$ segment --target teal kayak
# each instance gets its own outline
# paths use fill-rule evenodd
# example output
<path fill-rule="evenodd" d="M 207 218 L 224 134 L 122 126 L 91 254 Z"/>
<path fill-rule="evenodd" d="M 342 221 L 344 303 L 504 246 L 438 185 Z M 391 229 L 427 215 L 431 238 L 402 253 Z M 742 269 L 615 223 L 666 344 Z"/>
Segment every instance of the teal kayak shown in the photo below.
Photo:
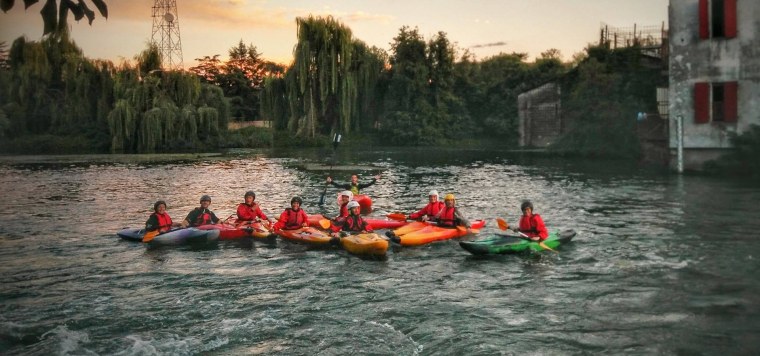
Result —
<path fill-rule="evenodd" d="M 510 254 L 524 252 L 532 252 L 544 250 L 538 243 L 522 237 L 514 235 L 503 235 L 497 234 L 471 241 L 460 241 L 459 243 L 462 248 L 475 255 Z M 553 249 L 562 244 L 569 242 L 577 233 L 573 230 L 565 230 L 550 233 L 549 237 L 543 241 L 545 245 Z"/>

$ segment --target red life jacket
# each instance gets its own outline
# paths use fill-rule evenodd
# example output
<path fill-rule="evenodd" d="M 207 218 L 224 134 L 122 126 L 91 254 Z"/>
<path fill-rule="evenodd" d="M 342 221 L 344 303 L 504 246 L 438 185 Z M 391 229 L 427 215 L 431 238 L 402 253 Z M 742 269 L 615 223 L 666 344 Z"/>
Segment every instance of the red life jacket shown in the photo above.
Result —
<path fill-rule="evenodd" d="M 429 217 L 434 219 L 437 214 L 446 206 L 444 202 L 437 201 L 435 202 L 429 203 L 422 209 L 418 212 L 414 213 L 410 215 L 410 219 L 417 219 L 425 215 Z"/>
<path fill-rule="evenodd" d="M 455 227 L 457 221 L 455 213 L 456 213 L 456 207 L 449 208 L 444 206 L 437 217 L 437 222 L 439 226 L 451 227 Z"/>
<path fill-rule="evenodd" d="M 170 229 L 173 223 L 168 213 L 161 214 L 155 213 L 151 215 L 155 215 L 157 219 L 158 223 L 158 231 L 160 232 L 164 232 Z"/>
<path fill-rule="evenodd" d="M 340 208 L 339 215 L 337 218 L 344 218 L 349 216 L 349 212 L 347 207 L 348 203 L 344 203 L 346 204 L 342 204 Z"/>
<path fill-rule="evenodd" d="M 353 215 L 346 217 L 344 223 L 343 221 L 342 230 L 345 231 L 360 232 L 365 230 L 368 231 L 372 231 L 372 228 L 363 220 L 361 216 L 356 216 Z"/>
<path fill-rule="evenodd" d="M 306 220 L 304 217 L 303 210 L 299 209 L 300 210 L 296 211 L 291 208 L 286 208 L 285 211 L 287 214 L 287 220 L 284 229 L 290 230 L 291 229 L 296 229 L 301 228 Z"/>
<path fill-rule="evenodd" d="M 208 210 L 204 209 L 203 213 L 199 214 L 197 218 L 196 219 L 196 223 L 192 226 L 197 226 L 211 224 L 211 215 L 206 211 Z"/>
<path fill-rule="evenodd" d="M 519 222 L 519 227 L 520 231 L 524 233 L 530 237 L 540 237 L 542 240 L 548 238 L 548 231 L 545 226 L 539 214 L 532 214 L 530 217 L 522 216 Z"/>

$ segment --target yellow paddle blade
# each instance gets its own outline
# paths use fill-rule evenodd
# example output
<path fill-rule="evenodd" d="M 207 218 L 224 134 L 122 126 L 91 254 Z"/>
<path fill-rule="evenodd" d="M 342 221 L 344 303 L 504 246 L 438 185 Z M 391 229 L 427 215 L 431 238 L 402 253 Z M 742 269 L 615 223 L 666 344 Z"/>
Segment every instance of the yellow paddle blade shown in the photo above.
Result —
<path fill-rule="evenodd" d="M 503 219 L 501 218 L 497 218 L 496 220 L 499 228 L 502 230 L 507 230 L 509 227 L 508 223 Z"/>
<path fill-rule="evenodd" d="M 326 219 L 321 219 L 319 220 L 319 224 L 323 229 L 327 229 L 329 228 L 331 224 L 330 220 Z"/>
<path fill-rule="evenodd" d="M 547 250 L 553 251 L 553 252 L 557 253 L 559 252 L 553 249 L 547 245 L 542 241 L 540 243 L 539 241 L 539 246 Z"/>
<path fill-rule="evenodd" d="M 407 220 L 407 216 L 405 214 L 396 212 L 397 213 L 391 213 L 387 214 L 387 217 L 390 219 L 399 221 L 403 221 Z"/>
<path fill-rule="evenodd" d="M 146 242 L 145 243 L 152 241 L 159 233 L 159 231 L 157 230 L 153 230 L 155 231 L 146 232 L 143 237 L 142 242 Z"/>

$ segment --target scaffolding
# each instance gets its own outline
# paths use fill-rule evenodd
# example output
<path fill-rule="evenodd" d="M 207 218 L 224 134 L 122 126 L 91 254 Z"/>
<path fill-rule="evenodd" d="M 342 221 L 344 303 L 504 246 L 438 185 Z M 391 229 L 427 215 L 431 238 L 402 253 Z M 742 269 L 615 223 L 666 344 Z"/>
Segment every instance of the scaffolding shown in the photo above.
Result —
<path fill-rule="evenodd" d="M 623 48 L 637 46 L 641 48 L 643 54 L 658 58 L 663 58 L 667 57 L 667 41 L 668 33 L 664 22 L 659 26 L 639 26 L 635 24 L 631 27 L 613 27 L 601 22 L 600 37 L 599 45 L 609 48 Z"/>
<path fill-rule="evenodd" d="M 154 4 L 152 8 L 152 14 L 153 22 L 151 42 L 157 46 L 161 54 L 162 64 L 163 68 L 167 70 L 175 70 L 182 69 L 183 65 L 183 60 L 179 26 L 179 19 L 177 11 L 176 0 L 154 0 Z"/>

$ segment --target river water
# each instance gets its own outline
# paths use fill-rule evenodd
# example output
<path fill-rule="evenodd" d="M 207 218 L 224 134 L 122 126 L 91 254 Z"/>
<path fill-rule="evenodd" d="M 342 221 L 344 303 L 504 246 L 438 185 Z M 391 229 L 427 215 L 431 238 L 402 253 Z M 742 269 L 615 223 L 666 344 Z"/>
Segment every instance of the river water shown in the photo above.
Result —
<path fill-rule="evenodd" d="M 756 182 L 680 175 L 612 161 L 555 160 L 511 152 L 398 149 L 355 151 L 339 148 L 334 161 L 343 168 L 361 165 L 363 180 L 380 173 L 380 181 L 363 192 L 373 197 L 376 214 L 421 208 L 430 189 L 455 193 L 460 207 L 467 217 L 488 219 L 481 235 L 497 232 L 496 216 L 515 224 L 522 199 L 531 199 L 551 230 L 576 229 L 578 236 L 555 253 L 475 258 L 450 240 L 417 247 L 392 247 L 386 260 L 365 260 L 336 249 L 316 250 L 278 240 L 274 247 L 246 240 L 201 247 L 150 248 L 117 238 L 116 230 L 143 225 L 156 199 L 166 199 L 170 215 L 179 222 L 205 193 L 213 197 L 211 208 L 222 218 L 232 213 L 246 190 L 253 189 L 269 217 L 277 217 L 293 195 L 302 195 L 306 212 L 335 214 L 335 189 L 328 190 L 328 205 L 317 205 L 327 171 L 306 170 L 307 164 L 328 164 L 331 150 L 236 151 L 220 156 L 70 156 L 0 157 L 0 182 L 4 206 L 0 214 L 0 354 L 40 355 L 57 354 L 260 354 L 309 355 L 384 354 L 401 355 L 453 354 L 468 355 L 521 354 L 756 354 L 760 348 L 760 213 L 760 186 Z M 336 179 L 347 179 L 351 171 L 334 171 Z"/>

